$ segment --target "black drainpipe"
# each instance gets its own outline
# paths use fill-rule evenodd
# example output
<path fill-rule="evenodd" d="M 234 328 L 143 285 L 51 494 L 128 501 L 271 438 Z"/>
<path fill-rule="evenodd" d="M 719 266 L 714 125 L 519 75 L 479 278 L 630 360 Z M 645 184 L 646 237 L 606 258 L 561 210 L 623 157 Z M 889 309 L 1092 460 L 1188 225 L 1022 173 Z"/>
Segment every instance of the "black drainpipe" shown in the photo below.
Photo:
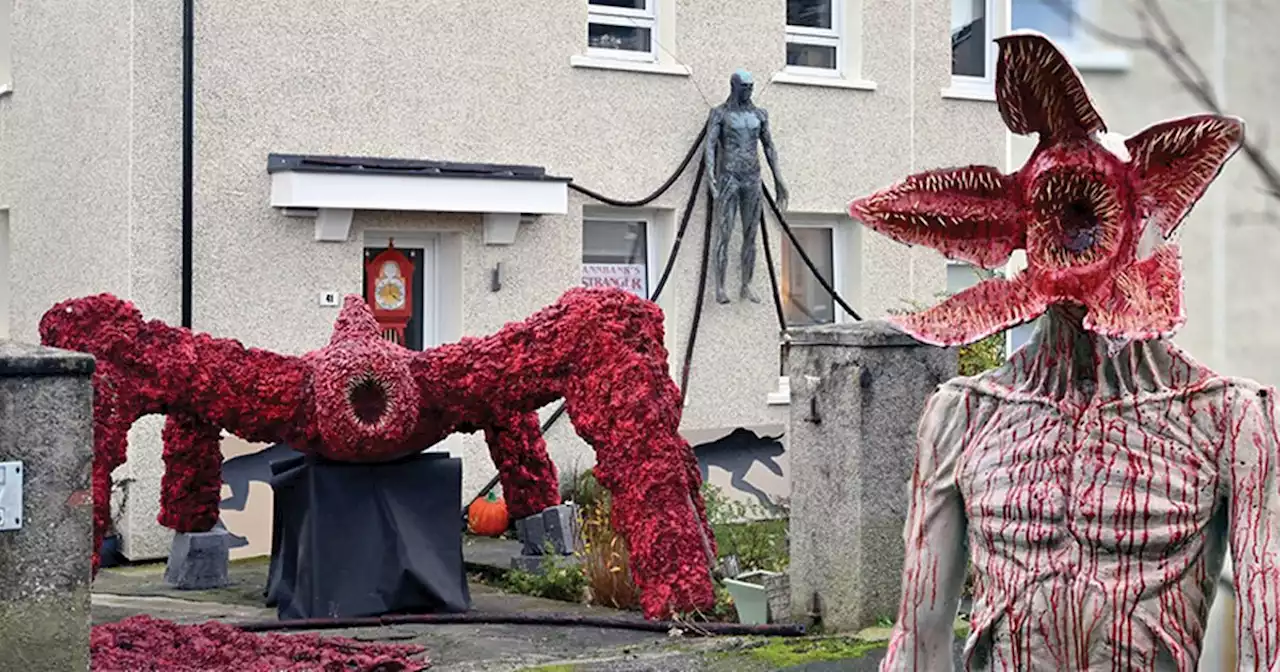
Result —
<path fill-rule="evenodd" d="M 181 274 L 182 326 L 192 328 L 193 284 L 193 160 L 194 120 L 194 34 L 195 0 L 183 0 L 183 131 L 182 236 L 182 262 Z"/>

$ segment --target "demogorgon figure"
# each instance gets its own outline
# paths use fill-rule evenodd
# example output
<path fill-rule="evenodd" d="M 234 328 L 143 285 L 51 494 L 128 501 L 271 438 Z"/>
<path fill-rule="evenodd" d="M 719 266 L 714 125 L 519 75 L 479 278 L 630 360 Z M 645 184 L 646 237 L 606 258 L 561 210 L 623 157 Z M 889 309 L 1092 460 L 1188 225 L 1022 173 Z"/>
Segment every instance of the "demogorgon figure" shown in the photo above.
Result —
<path fill-rule="evenodd" d="M 1280 671 L 1280 464 L 1273 390 L 1211 372 L 1165 339 L 1184 323 L 1179 250 L 1168 239 L 1243 139 L 1239 120 L 1205 114 L 1157 124 L 1122 142 L 1113 142 L 1074 68 L 1046 38 L 1019 33 L 1000 39 L 996 88 L 999 111 L 1013 133 L 1039 135 L 1039 144 L 1024 166 L 1011 176 L 980 166 L 926 172 L 850 205 L 855 219 L 901 242 L 932 246 L 947 255 L 993 269 L 1007 260 L 1014 249 L 1025 248 L 1029 267 L 1016 278 L 988 280 L 928 310 L 893 321 L 921 341 L 946 346 L 969 343 L 1043 315 L 1031 341 L 998 370 L 946 382 L 931 397 L 922 416 L 905 540 L 906 552 L 899 617 L 881 670 L 952 670 L 953 621 L 971 558 L 974 602 L 964 666 L 978 670 L 1196 670 L 1207 613 L 1225 553 L 1233 559 L 1239 669 Z"/>
<path fill-rule="evenodd" d="M 43 344 L 95 355 L 94 441 L 95 572 L 103 533 L 109 523 L 109 474 L 125 461 L 128 429 L 141 415 L 168 415 L 163 433 L 165 467 L 159 523 L 177 531 L 208 531 L 218 521 L 222 429 L 251 442 L 279 443 L 335 461 L 385 462 L 421 452 L 454 432 L 483 431 L 514 517 L 524 517 L 559 503 L 557 477 L 541 434 L 536 410 L 562 397 L 575 429 L 597 451 L 596 477 L 612 494 L 612 524 L 628 543 L 631 567 L 647 618 L 667 618 L 677 611 L 708 608 L 715 603 L 709 571 L 716 546 L 705 515 L 698 464 L 688 443 L 678 434 L 682 396 L 669 375 L 660 308 L 621 290 L 575 288 L 525 321 L 509 324 L 493 335 L 416 352 L 384 340 L 366 303 L 357 296 L 346 297 L 328 346 L 297 358 L 244 347 L 238 342 L 144 320 L 135 306 L 107 294 L 69 300 L 50 308 L 39 325 Z"/>

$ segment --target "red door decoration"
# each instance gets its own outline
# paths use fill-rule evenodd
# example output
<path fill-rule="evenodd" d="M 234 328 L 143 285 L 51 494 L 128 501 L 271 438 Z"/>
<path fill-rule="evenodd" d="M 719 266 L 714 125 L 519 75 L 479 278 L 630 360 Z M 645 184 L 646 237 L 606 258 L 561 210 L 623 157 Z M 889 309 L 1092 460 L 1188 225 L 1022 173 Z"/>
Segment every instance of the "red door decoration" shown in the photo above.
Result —
<path fill-rule="evenodd" d="M 380 327 L 384 338 L 400 345 L 405 345 L 405 330 L 413 312 L 412 285 L 410 281 L 414 273 L 414 263 L 395 248 L 393 239 L 387 248 L 367 263 L 365 297 Z"/>

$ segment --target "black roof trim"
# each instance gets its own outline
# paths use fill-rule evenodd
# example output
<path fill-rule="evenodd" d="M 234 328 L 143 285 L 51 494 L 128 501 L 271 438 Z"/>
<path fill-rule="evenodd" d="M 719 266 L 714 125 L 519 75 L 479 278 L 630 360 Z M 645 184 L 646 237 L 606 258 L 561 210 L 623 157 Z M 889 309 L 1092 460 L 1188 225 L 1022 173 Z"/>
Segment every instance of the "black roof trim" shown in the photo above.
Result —
<path fill-rule="evenodd" d="M 296 172 L 399 175 L 430 177 L 461 177 L 483 179 L 523 180 L 569 182 L 570 178 L 548 175 L 543 167 L 537 166 L 511 165 L 388 158 L 333 156 L 281 154 L 271 153 L 268 158 L 268 173 L 291 171 Z"/>

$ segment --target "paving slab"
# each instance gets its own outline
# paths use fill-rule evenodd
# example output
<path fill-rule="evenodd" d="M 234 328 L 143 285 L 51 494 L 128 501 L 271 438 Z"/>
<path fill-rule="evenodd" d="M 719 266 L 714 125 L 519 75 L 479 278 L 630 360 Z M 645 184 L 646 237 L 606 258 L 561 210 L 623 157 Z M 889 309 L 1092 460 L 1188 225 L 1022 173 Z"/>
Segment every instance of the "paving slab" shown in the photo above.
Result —
<path fill-rule="evenodd" d="M 883 632 L 870 630 L 856 637 L 856 657 L 790 666 L 771 663 L 761 647 L 795 646 L 799 651 L 807 648 L 802 641 L 743 637 L 692 638 L 660 633 L 591 627 L 464 624 L 406 625 L 308 632 L 325 636 L 342 636 L 364 641 L 417 644 L 426 648 L 437 672 L 696 672 L 859 672 L 876 670 L 883 655 Z M 212 590 L 177 590 L 164 583 L 164 563 L 102 569 L 93 585 L 92 616 L 94 624 L 108 623 L 141 613 L 181 623 L 212 621 L 274 621 L 276 610 L 265 607 L 263 595 L 268 562 L 264 557 L 231 562 L 228 587 Z M 640 619 L 640 614 L 507 593 L 474 580 L 470 585 L 475 613 L 584 614 Z M 509 565 L 513 547 L 518 554 L 520 543 L 510 540 L 483 540 L 463 548 L 469 564 L 497 569 Z M 962 643 L 956 642 L 957 661 Z"/>
<path fill-rule="evenodd" d="M 506 572 L 510 569 L 512 557 L 521 555 L 522 543 L 516 539 L 493 538 L 468 535 L 464 537 L 463 546 L 464 563 L 473 570 Z"/>

